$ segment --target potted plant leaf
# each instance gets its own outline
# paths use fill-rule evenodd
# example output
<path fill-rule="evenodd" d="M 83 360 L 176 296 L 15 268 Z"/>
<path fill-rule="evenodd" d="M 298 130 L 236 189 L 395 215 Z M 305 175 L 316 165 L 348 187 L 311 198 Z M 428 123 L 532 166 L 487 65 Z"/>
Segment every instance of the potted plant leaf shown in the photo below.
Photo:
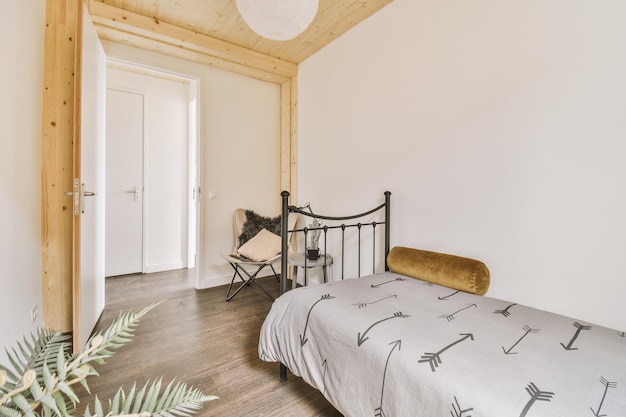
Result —
<path fill-rule="evenodd" d="M 113 356 L 116 350 L 132 339 L 135 328 L 142 317 L 159 303 L 155 303 L 139 311 L 121 313 L 107 329 L 92 336 L 79 352 L 71 354 L 71 336 L 42 328 L 17 343 L 17 348 L 5 349 L 11 366 L 0 365 L 0 416 L 12 417 L 71 416 L 79 401 L 74 388 L 79 383 L 89 392 L 87 377 L 98 375 L 93 364 L 103 364 L 105 360 Z M 105 407 L 96 396 L 92 410 L 87 406 L 84 416 L 160 416 L 187 415 L 197 412 L 205 402 L 217 399 L 181 382 L 171 382 L 162 390 L 162 381 L 158 379 L 138 389 L 134 384 L 127 393 L 121 387 Z"/>
<path fill-rule="evenodd" d="M 309 239 L 306 250 L 308 259 L 311 260 L 317 260 L 319 256 L 319 240 L 322 229 L 321 230 L 322 223 L 316 217 L 308 226 L 309 231 L 308 232 L 309 236 L 308 239 Z"/>

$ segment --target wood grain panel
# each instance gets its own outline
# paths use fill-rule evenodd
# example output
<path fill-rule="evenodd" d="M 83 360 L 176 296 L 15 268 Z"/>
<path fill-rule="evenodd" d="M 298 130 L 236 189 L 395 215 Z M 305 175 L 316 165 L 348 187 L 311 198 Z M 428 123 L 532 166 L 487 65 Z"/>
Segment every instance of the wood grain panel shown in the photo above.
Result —
<path fill-rule="evenodd" d="M 106 5 L 92 0 L 91 7 L 92 18 L 100 36 L 106 39 L 129 44 L 144 49 L 155 50 L 155 43 L 160 44 L 157 51 L 171 55 L 178 56 L 182 53 L 187 52 L 195 53 L 198 58 L 204 62 L 212 62 L 211 66 L 235 71 L 242 74 L 259 78 L 259 72 L 281 77 L 285 79 L 297 74 L 297 65 L 245 48 L 199 33 L 152 18 Z"/>
<path fill-rule="evenodd" d="M 239 47 L 251 50 L 288 62 L 298 64 L 359 23 L 375 13 L 393 0 L 320 0 L 318 12 L 312 23 L 301 35 L 290 41 L 275 41 L 263 38 L 252 31 L 242 19 L 237 9 L 235 0 L 182 0 L 157 2 L 152 0 L 91 0 L 92 3 L 99 3 L 128 11 L 162 23 L 166 23 L 211 37 Z M 98 14 L 96 7 L 92 7 L 91 12 Z"/>
<path fill-rule="evenodd" d="M 46 16 L 44 62 L 42 156 L 42 315 L 44 325 L 62 331 L 70 331 L 72 327 L 72 198 L 64 194 L 72 189 L 73 177 L 72 166 L 73 144 L 75 123 L 74 102 L 77 20 L 81 0 L 56 0 L 46 2 Z"/>
<path fill-rule="evenodd" d="M 353 27 L 378 11 L 393 0 L 361 1 L 345 0 L 343 1 L 320 1 L 320 7 L 315 18 L 307 30 L 295 39 L 287 42 L 277 42 L 262 38 L 252 47 L 269 55 L 280 57 L 299 63 L 303 61 L 320 50 Z"/>
<path fill-rule="evenodd" d="M 289 162 L 293 152 L 295 152 L 291 145 L 292 139 L 292 125 L 296 119 L 292 119 L 292 113 L 291 92 L 292 86 L 298 81 L 295 77 L 291 80 L 280 85 L 280 173 L 280 190 L 291 190 L 292 180 Z"/>
<path fill-rule="evenodd" d="M 74 114 L 73 129 L 72 178 L 79 179 L 82 183 L 82 140 L 81 136 L 83 99 L 82 95 L 83 69 L 83 16 L 84 18 L 83 0 L 79 0 L 76 23 L 74 73 Z M 73 215 L 72 218 L 72 285 L 72 331 L 75 336 L 74 341 L 73 348 L 76 353 L 80 349 L 79 342 L 80 325 L 81 319 L 80 313 L 81 309 L 81 215 Z M 83 193 L 82 185 L 78 192 Z"/>

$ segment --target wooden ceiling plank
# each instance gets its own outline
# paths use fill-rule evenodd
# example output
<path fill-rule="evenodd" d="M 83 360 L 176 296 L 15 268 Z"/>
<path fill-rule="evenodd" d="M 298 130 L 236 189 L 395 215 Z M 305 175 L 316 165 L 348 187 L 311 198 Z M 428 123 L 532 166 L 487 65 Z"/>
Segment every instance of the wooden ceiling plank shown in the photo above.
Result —
<path fill-rule="evenodd" d="M 388 0 L 368 1 L 361 0 L 353 2 L 349 7 L 342 10 L 341 16 L 329 20 L 323 30 L 316 32 L 317 36 L 314 41 L 305 42 L 300 50 L 301 55 L 297 55 L 293 58 L 297 59 L 302 56 L 310 56 L 334 40 L 377 12 L 393 0 Z"/>
<path fill-rule="evenodd" d="M 228 6 L 231 0 L 215 0 L 200 3 L 201 6 L 194 13 L 194 15 L 190 21 L 191 26 L 197 29 L 197 31 L 214 37 L 216 30 L 214 29 L 220 17 Z"/>
<path fill-rule="evenodd" d="M 117 29 L 104 26 L 96 25 L 96 29 L 100 38 L 166 55 L 186 60 L 210 67 L 236 73 L 242 75 L 277 84 L 282 84 L 290 78 L 280 74 L 272 73 L 257 69 L 247 65 L 241 64 L 189 49 L 183 48 L 149 37 L 144 37 L 136 33 L 124 32 Z"/>
<path fill-rule="evenodd" d="M 219 8 L 217 11 L 218 17 L 212 22 L 210 31 L 205 33 L 230 41 L 233 36 L 232 32 L 237 32 L 239 31 L 238 27 L 243 23 L 238 10 L 234 1 L 223 1 Z M 224 36 L 224 34 L 228 34 L 228 36 Z"/>
<path fill-rule="evenodd" d="M 283 62 L 299 64 L 360 22 L 380 10 L 393 0 L 320 0 L 318 13 L 310 26 L 301 35 L 290 41 L 275 41 L 263 38 L 251 30 L 242 19 L 236 6 L 235 0 L 181 0 L 169 1 L 141 0 L 89 0 L 91 4 L 102 5 L 130 12 L 143 17 L 154 26 L 172 26 L 185 29 L 195 34 L 203 34 L 212 39 L 275 58 Z M 153 26 L 148 30 L 156 30 Z M 154 24 L 155 19 L 160 24 Z"/>
<path fill-rule="evenodd" d="M 287 43 L 278 43 L 265 40 L 255 45 L 255 49 L 262 50 L 270 56 L 288 56 L 292 62 L 301 62 L 327 45 L 360 22 L 374 14 L 393 0 L 344 0 L 342 1 L 332 1 L 320 2 L 320 8 L 311 26 L 297 38 Z"/>
<path fill-rule="evenodd" d="M 232 62 L 239 65 L 248 66 L 254 69 L 288 78 L 297 75 L 297 65 L 205 35 L 145 16 L 107 5 L 98 1 L 92 1 L 90 11 L 96 28 L 101 27 L 108 27 L 128 34 L 132 33 L 146 39 L 151 39 L 169 44 L 180 49 L 184 49 Z"/>
<path fill-rule="evenodd" d="M 339 1 L 333 0 L 320 0 L 318 11 L 311 25 L 301 34 L 291 41 L 277 42 L 259 37 L 254 46 L 255 50 L 261 50 L 272 56 L 287 56 L 294 60 L 290 62 L 301 62 L 313 53 L 307 55 L 302 59 L 297 59 L 298 56 L 302 57 L 303 55 L 301 48 L 305 47 L 308 50 L 314 50 L 314 53 L 325 45 L 318 42 L 321 33 L 327 26 L 331 25 L 333 20 L 342 15 L 344 9 L 356 0 L 343 0 Z"/>
<path fill-rule="evenodd" d="M 393 0 L 378 0 L 374 1 L 354 0 L 353 1 L 334 4 L 321 12 L 319 17 L 314 23 L 318 25 L 312 36 L 303 38 L 302 41 L 310 41 L 314 40 L 318 43 L 325 45 L 329 43 L 326 39 L 332 40 L 350 29 L 360 22 L 366 19 L 381 9 Z"/>

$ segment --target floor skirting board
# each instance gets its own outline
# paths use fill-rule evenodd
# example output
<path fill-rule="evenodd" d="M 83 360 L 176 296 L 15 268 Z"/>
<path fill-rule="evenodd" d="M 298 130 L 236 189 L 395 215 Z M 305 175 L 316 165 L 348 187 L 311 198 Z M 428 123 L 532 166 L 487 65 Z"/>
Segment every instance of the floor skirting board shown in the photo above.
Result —
<path fill-rule="evenodd" d="M 166 264 L 152 265 L 147 265 L 146 268 L 146 273 L 152 273 L 159 272 L 168 271 L 186 268 L 186 265 L 181 261 L 177 262 L 175 262 Z"/>

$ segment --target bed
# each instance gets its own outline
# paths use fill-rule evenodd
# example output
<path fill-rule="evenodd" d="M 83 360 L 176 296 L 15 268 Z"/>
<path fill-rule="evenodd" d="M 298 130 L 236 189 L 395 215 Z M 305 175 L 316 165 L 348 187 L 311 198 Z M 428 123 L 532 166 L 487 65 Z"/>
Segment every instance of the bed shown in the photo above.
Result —
<path fill-rule="evenodd" d="M 456 256 L 403 247 L 384 249 L 383 271 L 355 278 L 338 279 L 329 283 L 297 288 L 281 295 L 274 303 L 260 331 L 259 355 L 262 360 L 279 363 L 320 391 L 338 411 L 347 416 L 557 417 L 591 416 L 626 417 L 626 335 L 622 332 L 514 303 L 484 296 L 489 286 L 489 271 L 483 262 Z M 382 227 L 389 228 L 388 213 Z"/>

